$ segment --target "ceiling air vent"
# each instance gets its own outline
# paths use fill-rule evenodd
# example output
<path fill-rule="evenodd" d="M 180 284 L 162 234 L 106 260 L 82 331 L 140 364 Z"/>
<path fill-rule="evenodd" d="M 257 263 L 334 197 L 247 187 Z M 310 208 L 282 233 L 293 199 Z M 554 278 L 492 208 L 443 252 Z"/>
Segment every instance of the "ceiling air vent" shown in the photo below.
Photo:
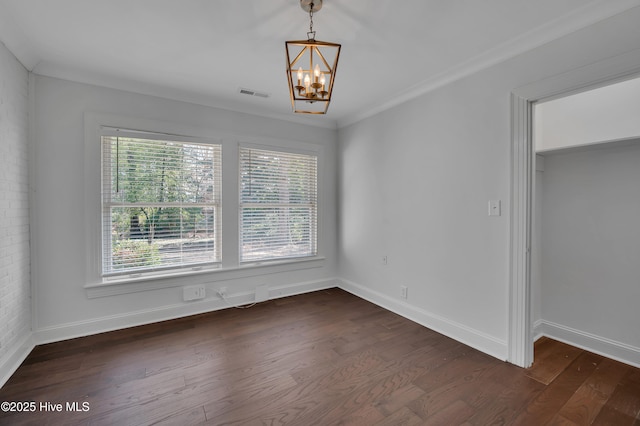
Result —
<path fill-rule="evenodd" d="M 254 90 L 243 88 L 239 88 L 239 93 L 247 95 L 265 98 L 266 98 L 270 97 L 268 93 L 260 92 Z"/>

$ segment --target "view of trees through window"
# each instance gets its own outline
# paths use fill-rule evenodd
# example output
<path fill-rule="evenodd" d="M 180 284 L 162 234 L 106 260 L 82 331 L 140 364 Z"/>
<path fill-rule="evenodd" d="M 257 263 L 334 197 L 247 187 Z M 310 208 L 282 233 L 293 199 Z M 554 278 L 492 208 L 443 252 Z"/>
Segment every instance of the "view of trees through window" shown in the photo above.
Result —
<path fill-rule="evenodd" d="M 220 146 L 130 137 L 103 136 L 103 273 L 133 272 L 168 267 L 194 265 L 219 261 L 219 242 Z"/>
<path fill-rule="evenodd" d="M 241 246 L 241 261 L 255 261 L 312 256 L 317 254 L 317 156 L 246 148 L 245 148 L 240 148 Z"/>
<path fill-rule="evenodd" d="M 169 139 L 157 134 L 107 129 L 102 134 L 102 272 L 103 276 L 139 273 L 185 267 L 191 268 L 221 263 L 221 193 L 222 145 Z M 236 159 L 239 169 L 239 229 L 225 229 L 226 238 L 238 238 L 240 263 L 316 256 L 317 252 L 317 155 L 240 147 Z"/>

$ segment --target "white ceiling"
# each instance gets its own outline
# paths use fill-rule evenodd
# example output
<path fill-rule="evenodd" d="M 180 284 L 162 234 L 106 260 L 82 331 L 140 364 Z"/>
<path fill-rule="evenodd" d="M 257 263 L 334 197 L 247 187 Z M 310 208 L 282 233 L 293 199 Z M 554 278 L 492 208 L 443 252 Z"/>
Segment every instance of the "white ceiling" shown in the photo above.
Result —
<path fill-rule="evenodd" d="M 454 79 L 488 66 L 640 4 L 639 0 L 325 0 L 324 6 L 313 18 L 318 40 L 342 43 L 342 48 L 333 97 L 327 116 L 299 116 L 291 112 L 285 72 L 285 40 L 305 39 L 308 28 L 308 15 L 299 7 L 299 0 L 0 0 L 0 39 L 26 67 L 34 73 L 225 108 L 330 127 L 342 126 L 375 113 Z M 238 94 L 240 87 L 268 93 L 267 99 Z"/>

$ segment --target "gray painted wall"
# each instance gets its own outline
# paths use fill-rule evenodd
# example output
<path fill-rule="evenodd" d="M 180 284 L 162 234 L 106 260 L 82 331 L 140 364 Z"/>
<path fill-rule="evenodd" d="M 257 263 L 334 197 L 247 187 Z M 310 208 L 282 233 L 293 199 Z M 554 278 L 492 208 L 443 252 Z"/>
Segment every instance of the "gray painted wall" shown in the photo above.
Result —
<path fill-rule="evenodd" d="M 336 130 L 312 127 L 208 107 L 46 77 L 35 76 L 36 104 L 34 122 L 36 147 L 33 160 L 35 196 L 34 232 L 32 238 L 35 249 L 33 262 L 36 318 L 34 325 L 37 341 L 55 340 L 205 311 L 228 307 L 216 294 L 216 289 L 225 286 L 232 301 L 252 302 L 254 289 L 262 284 L 273 290 L 272 297 L 335 284 L 337 259 L 336 240 Z M 98 122 L 103 116 L 125 128 L 137 122 L 143 123 L 142 130 L 159 131 L 168 128 L 172 133 L 190 136 L 210 137 L 223 143 L 223 254 L 226 240 L 231 246 L 237 227 L 237 188 L 233 182 L 238 176 L 237 148 L 240 143 L 261 143 L 285 147 L 300 144 L 316 145 L 324 153 L 319 188 L 322 199 L 320 214 L 321 254 L 325 258 L 307 268 L 298 264 L 239 269 L 237 262 L 227 265 L 228 255 L 223 258 L 226 271 L 146 281 L 143 290 L 89 299 L 84 285 L 99 282 L 99 276 L 91 274 L 89 266 L 99 258 L 100 162 L 99 136 L 85 133 L 85 113 L 96 113 Z M 204 301 L 182 302 L 182 285 L 205 284 L 207 295 Z"/>
<path fill-rule="evenodd" d="M 640 47 L 640 7 L 601 22 L 436 90 L 340 130 L 340 276 L 351 290 L 499 358 L 506 359 L 509 326 L 510 164 L 511 159 L 510 94 L 513 90 Z M 611 327 L 621 326 L 620 337 L 631 343 L 638 324 L 614 322 Z M 502 199 L 502 217 L 487 217 L 487 202 Z M 408 299 L 401 299 L 401 286 L 408 286 Z M 388 256 L 388 265 L 382 263 L 382 256 Z M 587 303 L 598 304 L 597 298 Z"/>
<path fill-rule="evenodd" d="M 640 348 L 640 310 L 637 305 L 640 300 L 640 143 L 633 145 L 584 150 L 545 156 L 545 170 L 542 174 L 541 226 L 541 319 L 555 327 L 566 328 L 598 338 Z"/>

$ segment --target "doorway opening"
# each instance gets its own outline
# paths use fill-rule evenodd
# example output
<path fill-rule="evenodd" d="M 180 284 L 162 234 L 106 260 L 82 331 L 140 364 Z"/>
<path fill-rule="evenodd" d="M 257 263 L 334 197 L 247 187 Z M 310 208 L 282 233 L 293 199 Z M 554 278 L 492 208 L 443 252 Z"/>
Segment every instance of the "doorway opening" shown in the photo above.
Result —
<path fill-rule="evenodd" d="M 640 211 L 640 117 L 640 78 L 634 78 L 533 105 L 533 146 L 534 152 L 531 249 L 531 317 L 534 339 L 544 336 L 628 363 L 639 359 L 640 352 L 629 354 L 638 344 L 635 324 L 638 318 L 635 302 L 640 293 L 637 288 L 637 278 L 640 274 L 637 258 L 640 253 L 640 228 L 636 224 Z"/>
<path fill-rule="evenodd" d="M 509 362 L 524 367 L 529 367 L 533 361 L 533 351 L 534 335 L 531 306 L 531 258 L 533 193 L 535 174 L 535 152 L 533 144 L 533 110 L 536 103 L 560 98 L 633 78 L 640 74 L 640 56 L 636 50 L 625 54 L 606 59 L 561 75 L 551 77 L 514 90 L 511 95 L 511 137 L 512 141 L 511 170 L 511 195 L 510 270 L 509 331 L 508 336 Z"/>

